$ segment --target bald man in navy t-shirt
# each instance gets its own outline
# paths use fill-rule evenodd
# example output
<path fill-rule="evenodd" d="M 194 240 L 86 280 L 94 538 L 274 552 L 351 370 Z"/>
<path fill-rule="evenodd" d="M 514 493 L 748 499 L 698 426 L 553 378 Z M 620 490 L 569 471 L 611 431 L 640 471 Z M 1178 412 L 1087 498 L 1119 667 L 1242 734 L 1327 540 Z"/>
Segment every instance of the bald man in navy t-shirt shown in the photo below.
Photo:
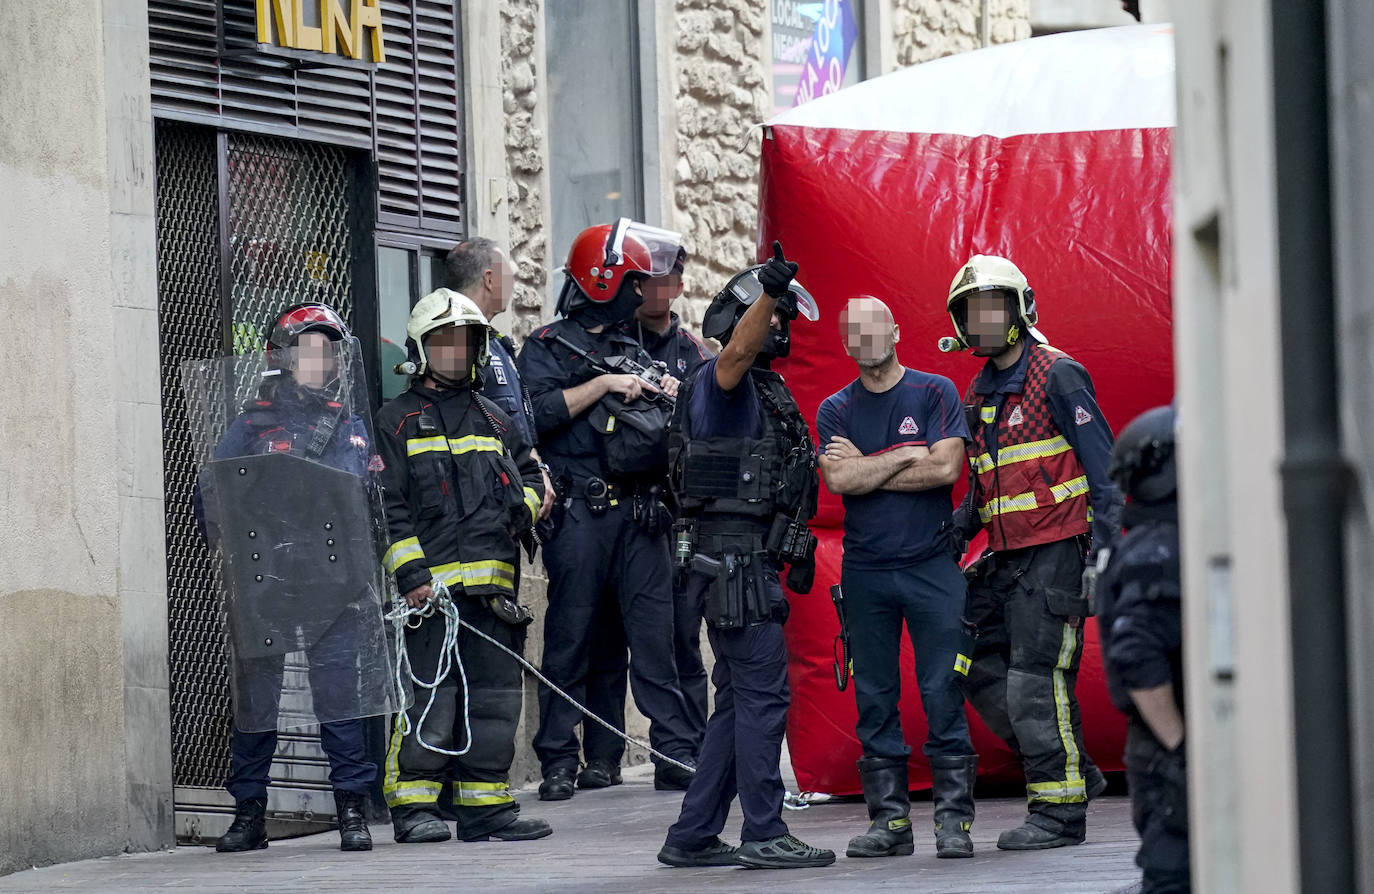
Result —
<path fill-rule="evenodd" d="M 859 768 L 871 822 L 870 831 L 850 841 L 848 856 L 871 857 L 910 854 L 915 846 L 909 820 L 907 765 L 911 750 L 903 736 L 898 708 L 901 684 L 899 658 L 904 623 L 915 651 L 917 682 L 930 733 L 923 747 L 932 769 L 937 856 L 971 857 L 972 787 L 977 770 L 955 666 L 966 667 L 968 658 L 959 659 L 966 585 L 954 553 L 952 525 L 952 487 L 965 469 L 965 442 L 969 436 L 960 398 L 950 379 L 902 367 L 894 352 L 900 333 L 887 306 L 876 298 L 862 297 L 849 300 L 840 323 L 848 354 L 858 363 L 860 377 L 822 403 L 817 416 L 821 473 L 829 490 L 842 495 L 845 510 L 842 585 L 850 631 L 858 717 L 857 730 L 864 752 Z"/>

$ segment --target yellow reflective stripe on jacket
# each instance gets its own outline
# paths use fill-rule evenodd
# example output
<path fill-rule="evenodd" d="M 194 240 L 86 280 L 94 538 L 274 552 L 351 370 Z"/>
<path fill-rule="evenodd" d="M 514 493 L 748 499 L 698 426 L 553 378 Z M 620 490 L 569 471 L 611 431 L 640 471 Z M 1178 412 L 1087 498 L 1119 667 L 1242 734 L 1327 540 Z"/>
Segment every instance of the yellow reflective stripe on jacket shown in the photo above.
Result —
<path fill-rule="evenodd" d="M 383 558 L 384 570 L 388 573 L 394 573 L 400 566 L 412 561 L 425 559 L 425 553 L 420 545 L 417 537 L 409 537 L 396 542 L 388 549 Z"/>
<path fill-rule="evenodd" d="M 1056 503 L 1061 503 L 1074 497 L 1088 493 L 1088 483 L 1086 475 L 1052 486 L 1051 491 L 1055 498 Z"/>
<path fill-rule="evenodd" d="M 960 675 L 967 676 L 971 667 L 971 661 L 969 657 L 962 654 L 956 654 L 953 670 Z"/>
<path fill-rule="evenodd" d="M 1002 468 L 1016 463 L 1047 458 L 1068 452 L 1073 448 L 1064 436 L 1058 434 L 1053 438 L 999 447 L 996 461 L 986 452 L 973 459 L 974 471 L 980 474 L 992 471 L 993 468 Z"/>
<path fill-rule="evenodd" d="M 434 436 L 410 439 L 406 441 L 407 455 L 412 456 L 428 452 L 448 452 L 457 455 L 473 452 L 487 452 L 504 453 L 504 446 L 498 437 L 477 435 L 467 435 L 457 438 L 446 438 L 442 436 Z"/>
<path fill-rule="evenodd" d="M 448 439 L 442 436 L 433 436 L 421 438 L 409 439 L 406 442 L 407 456 L 413 456 L 427 452 L 445 452 L 449 451 Z"/>
<path fill-rule="evenodd" d="M 995 422 L 997 409 L 996 406 L 983 405 L 980 410 L 980 421 L 989 424 Z"/>
<path fill-rule="evenodd" d="M 986 524 L 993 516 L 1022 511 L 1029 511 L 1037 508 L 1037 501 L 1033 491 L 1020 494 L 1000 497 L 979 508 L 979 515 L 982 522 Z"/>
<path fill-rule="evenodd" d="M 523 489 L 524 498 L 524 502 L 531 512 L 531 524 L 538 522 L 539 513 L 542 507 L 542 501 L 532 487 L 525 486 Z"/>
<path fill-rule="evenodd" d="M 458 806 L 485 806 L 512 803 L 514 799 L 509 790 L 507 783 L 491 783 L 467 781 L 454 781 L 454 792 L 455 800 Z"/>
<path fill-rule="evenodd" d="M 485 585 L 495 585 L 513 589 L 515 578 L 515 570 L 512 564 L 496 560 L 489 560 L 465 563 L 461 562 L 448 563 L 431 567 L 431 572 L 435 578 L 446 584 L 460 583 L 465 587 L 473 587 Z"/>
<path fill-rule="evenodd" d="M 504 453 L 504 446 L 500 439 L 493 436 L 467 435 L 457 438 L 451 438 L 448 443 L 452 454 L 462 454 L 472 452 L 487 452 Z"/>
<path fill-rule="evenodd" d="M 1038 508 L 1034 492 L 1027 492 L 1020 494 L 1000 497 L 979 508 L 979 516 L 981 521 L 986 524 L 995 516 L 1021 511 L 1028 511 Z M 1089 489 L 1086 474 L 1051 487 L 1051 492 L 1056 504 L 1088 493 Z"/>

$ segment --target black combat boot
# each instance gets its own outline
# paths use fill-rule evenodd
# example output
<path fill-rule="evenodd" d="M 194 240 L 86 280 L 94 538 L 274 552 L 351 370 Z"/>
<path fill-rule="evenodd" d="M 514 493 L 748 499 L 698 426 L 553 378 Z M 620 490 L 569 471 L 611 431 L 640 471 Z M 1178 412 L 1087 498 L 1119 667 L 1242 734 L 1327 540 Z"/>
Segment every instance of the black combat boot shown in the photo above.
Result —
<path fill-rule="evenodd" d="M 447 826 L 441 818 L 435 805 L 423 805 L 421 806 L 399 806 L 391 809 L 394 837 L 396 843 L 433 843 L 447 841 L 451 836 Z"/>
<path fill-rule="evenodd" d="M 553 832 L 550 824 L 545 820 L 534 818 L 522 819 L 518 818 L 501 828 L 479 836 L 463 837 L 464 842 L 486 841 L 490 840 L 511 841 L 537 840 L 548 836 Z"/>
<path fill-rule="evenodd" d="M 216 843 L 216 851 L 221 852 L 240 852 L 266 848 L 268 844 L 265 826 L 265 814 L 267 802 L 264 797 L 237 801 L 235 818 L 227 831 Z"/>
<path fill-rule="evenodd" d="M 1022 826 L 1004 832 L 998 837 L 997 848 L 1004 850 L 1031 850 L 1048 849 L 1081 844 L 1085 839 L 1085 822 L 1081 821 L 1064 823 L 1038 813 L 1031 813 Z"/>
<path fill-rule="evenodd" d="M 555 767 L 547 772 L 538 789 L 538 796 L 541 801 L 553 801 L 571 799 L 574 794 L 575 771 L 571 768 L 563 767 Z"/>
<path fill-rule="evenodd" d="M 847 857 L 876 857 L 910 855 L 915 851 L 909 815 L 908 773 L 906 758 L 883 758 L 863 757 L 857 763 L 871 823 L 868 832 L 851 840 L 846 851 Z"/>
<path fill-rule="evenodd" d="M 969 831 L 974 820 L 975 808 L 973 794 L 978 759 L 976 755 L 962 756 L 936 756 L 930 758 L 937 858 L 972 857 L 974 850 Z"/>
<path fill-rule="evenodd" d="M 664 762 L 655 764 L 654 777 L 654 789 L 660 791 L 686 791 L 689 787 L 694 774 L 694 770 L 687 770 L 675 765 Z M 680 763 L 691 766 L 694 762 L 680 758 Z"/>
<path fill-rule="evenodd" d="M 620 765 L 605 759 L 591 759 L 576 779 L 578 789 L 599 789 L 623 784 Z"/>
<path fill-rule="evenodd" d="M 341 840 L 340 850 L 349 852 L 360 851 L 370 851 L 372 847 L 372 839 L 364 816 L 364 796 L 360 793 L 344 791 L 335 791 L 334 796 Z"/>

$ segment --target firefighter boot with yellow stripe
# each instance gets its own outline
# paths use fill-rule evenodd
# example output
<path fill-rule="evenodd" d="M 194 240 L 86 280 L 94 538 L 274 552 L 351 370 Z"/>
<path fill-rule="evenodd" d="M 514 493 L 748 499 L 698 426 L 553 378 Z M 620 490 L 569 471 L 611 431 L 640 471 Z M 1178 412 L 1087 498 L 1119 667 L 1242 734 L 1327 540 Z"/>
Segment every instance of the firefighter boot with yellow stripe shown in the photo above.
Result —
<path fill-rule="evenodd" d="M 909 817 L 910 805 L 908 790 L 907 762 L 905 758 L 882 758 L 864 757 L 857 762 L 870 819 L 869 831 L 850 840 L 846 853 L 847 857 L 877 857 L 910 855 L 914 853 L 914 841 Z"/>
<path fill-rule="evenodd" d="M 934 756 L 930 758 L 932 781 L 932 795 L 937 858 L 973 857 L 974 848 L 969 832 L 973 823 L 975 810 L 973 795 L 978 757 L 975 755 L 961 756 Z"/>

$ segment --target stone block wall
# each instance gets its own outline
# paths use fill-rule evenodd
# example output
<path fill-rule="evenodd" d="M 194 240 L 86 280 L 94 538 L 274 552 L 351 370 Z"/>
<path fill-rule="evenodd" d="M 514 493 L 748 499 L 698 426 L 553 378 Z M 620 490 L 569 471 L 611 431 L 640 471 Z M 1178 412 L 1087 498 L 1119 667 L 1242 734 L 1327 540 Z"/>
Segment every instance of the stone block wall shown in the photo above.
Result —
<path fill-rule="evenodd" d="M 890 0 L 892 7 L 893 36 L 897 66 L 904 67 L 980 47 L 982 3 L 977 0 Z M 988 0 L 989 36 L 992 43 L 1003 43 L 1030 37 L 1029 0 Z"/>
<path fill-rule="evenodd" d="M 503 98 L 507 155 L 507 203 L 509 219 L 511 256 L 517 264 L 517 284 L 511 307 L 511 336 L 519 341 L 552 313 L 552 301 L 545 301 L 549 283 L 548 271 L 556 264 L 550 257 L 548 222 L 546 168 L 548 161 L 548 144 L 538 116 L 540 102 L 544 95 L 542 80 L 545 74 L 541 37 L 543 13 L 543 0 L 503 0 L 501 7 L 502 26 L 501 45 Z"/>
<path fill-rule="evenodd" d="M 684 233 L 690 256 L 685 307 L 679 309 L 691 323 L 696 324 L 710 299 L 732 274 L 755 261 L 760 133 L 749 128 L 766 120 L 771 108 L 771 76 L 767 66 L 767 0 L 676 0 L 672 44 L 676 123 L 675 159 L 663 159 L 663 167 L 674 172 L 670 226 Z"/>

